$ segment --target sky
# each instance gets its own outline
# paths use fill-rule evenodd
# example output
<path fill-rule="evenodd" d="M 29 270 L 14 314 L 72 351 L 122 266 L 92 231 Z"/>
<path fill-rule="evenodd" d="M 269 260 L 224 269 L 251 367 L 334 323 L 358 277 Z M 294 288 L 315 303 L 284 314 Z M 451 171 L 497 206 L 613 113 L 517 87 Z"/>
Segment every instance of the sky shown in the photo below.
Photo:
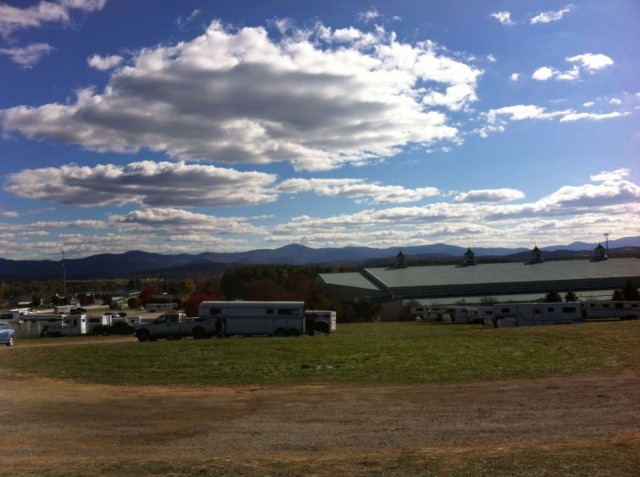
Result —
<path fill-rule="evenodd" d="M 315 248 L 354 246 L 393 248 L 440 243 L 470 247 L 541 247 L 640 235 L 640 8 L 638 0 L 521 1 L 433 0 L 263 0 L 180 0 L 22 0 L 0 3 L 0 257 L 5 259 L 54 260 L 137 250 L 166 254 L 240 251 L 300 244 Z"/>

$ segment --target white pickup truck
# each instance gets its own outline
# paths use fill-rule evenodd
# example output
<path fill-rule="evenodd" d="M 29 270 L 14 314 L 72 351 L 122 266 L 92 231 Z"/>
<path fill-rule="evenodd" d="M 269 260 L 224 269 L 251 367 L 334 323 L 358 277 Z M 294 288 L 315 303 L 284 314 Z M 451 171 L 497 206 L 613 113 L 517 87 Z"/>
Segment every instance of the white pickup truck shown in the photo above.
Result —
<path fill-rule="evenodd" d="M 134 333 L 139 342 L 155 341 L 159 338 L 172 339 L 180 339 L 184 337 L 192 337 L 196 339 L 210 338 L 216 334 L 216 320 L 212 318 L 205 319 L 201 318 L 189 319 L 184 313 L 173 312 L 163 314 L 151 322 L 136 324 Z"/>

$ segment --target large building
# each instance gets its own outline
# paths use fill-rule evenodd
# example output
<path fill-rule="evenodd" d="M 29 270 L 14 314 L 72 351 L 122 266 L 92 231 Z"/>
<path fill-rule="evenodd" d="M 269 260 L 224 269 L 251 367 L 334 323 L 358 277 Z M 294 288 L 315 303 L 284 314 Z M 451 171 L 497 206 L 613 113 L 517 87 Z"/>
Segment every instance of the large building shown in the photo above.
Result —
<path fill-rule="evenodd" d="M 478 303 L 484 298 L 493 298 L 502 301 L 511 297 L 512 301 L 524 301 L 517 298 L 524 296 L 540 299 L 549 292 L 584 294 L 595 295 L 622 288 L 630 281 L 636 286 L 640 286 L 640 258 L 607 258 L 604 248 L 600 246 L 594 250 L 594 256 L 588 259 L 574 260 L 544 261 L 540 250 L 536 246 L 531 252 L 531 260 L 524 263 L 477 263 L 472 250 L 467 250 L 461 263 L 454 265 L 408 266 L 406 256 L 400 252 L 396 257 L 395 266 L 387 267 L 365 268 L 358 272 L 321 274 L 320 278 L 325 285 L 328 295 L 336 302 L 347 303 L 366 298 L 386 303 L 385 318 L 391 318 L 398 314 L 403 302 L 412 301 L 439 303 Z"/>

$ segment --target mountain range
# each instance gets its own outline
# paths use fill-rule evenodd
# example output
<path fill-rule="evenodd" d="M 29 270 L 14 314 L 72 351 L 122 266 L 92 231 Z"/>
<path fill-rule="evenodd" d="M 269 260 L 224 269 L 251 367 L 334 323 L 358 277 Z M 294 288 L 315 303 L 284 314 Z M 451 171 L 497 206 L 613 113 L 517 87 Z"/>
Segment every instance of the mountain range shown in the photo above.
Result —
<path fill-rule="evenodd" d="M 222 273 L 225 269 L 245 265 L 266 264 L 319 265 L 346 267 L 381 266 L 392 265 L 398 252 L 402 251 L 409 265 L 423 263 L 450 263 L 462 260 L 466 248 L 444 244 L 388 248 L 383 249 L 364 247 L 322 248 L 316 249 L 297 244 L 293 244 L 275 249 L 259 249 L 245 252 L 223 253 L 208 252 L 197 254 L 186 254 L 168 255 L 138 251 L 132 251 L 119 254 L 100 254 L 78 259 L 67 259 L 63 261 L 39 260 L 16 260 L 0 259 L 0 279 L 13 281 L 37 279 L 72 279 L 163 276 L 183 277 L 193 275 Z M 545 259 L 566 259 L 592 256 L 596 243 L 575 242 L 568 245 L 560 245 L 541 248 Z M 480 248 L 472 248 L 478 261 L 526 261 L 531 251 L 525 248 Z M 640 236 L 609 240 L 609 256 L 637 256 L 640 252 Z"/>

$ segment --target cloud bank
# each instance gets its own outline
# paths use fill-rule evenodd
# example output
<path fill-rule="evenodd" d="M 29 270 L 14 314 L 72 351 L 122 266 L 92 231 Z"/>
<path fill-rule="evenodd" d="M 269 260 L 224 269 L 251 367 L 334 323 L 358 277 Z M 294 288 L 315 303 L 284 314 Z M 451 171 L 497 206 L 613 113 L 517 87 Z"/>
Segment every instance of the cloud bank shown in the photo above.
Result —
<path fill-rule="evenodd" d="M 130 65 L 117 67 L 103 92 L 83 88 L 69 104 L 52 103 L 37 107 L 18 106 L 3 111 L 1 118 L 5 131 L 18 133 L 32 139 L 47 139 L 76 144 L 91 150 L 133 153 L 143 149 L 165 153 L 174 159 L 256 164 L 288 162 L 297 170 L 329 170 L 348 163 L 359 164 L 375 159 L 391 157 L 408 145 L 428 146 L 436 142 L 458 140 L 460 132 L 449 120 L 448 113 L 462 110 L 477 100 L 475 91 L 481 70 L 443 53 L 431 42 L 408 44 L 397 41 L 394 34 L 378 29 L 372 33 L 354 29 L 334 30 L 319 24 L 309 30 L 287 29 L 287 35 L 278 40 L 271 38 L 266 29 L 249 27 L 233 30 L 214 20 L 204 34 L 189 42 L 141 50 Z M 96 56 L 89 60 L 93 67 L 104 69 L 116 66 L 121 58 Z"/>

